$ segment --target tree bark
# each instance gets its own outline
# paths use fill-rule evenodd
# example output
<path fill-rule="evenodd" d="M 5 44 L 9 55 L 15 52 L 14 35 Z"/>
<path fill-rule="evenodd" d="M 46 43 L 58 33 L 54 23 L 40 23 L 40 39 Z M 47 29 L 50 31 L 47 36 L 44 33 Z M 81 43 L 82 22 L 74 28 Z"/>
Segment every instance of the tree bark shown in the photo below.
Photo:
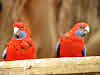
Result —
<path fill-rule="evenodd" d="M 40 36 L 41 39 L 40 40 L 40 45 L 41 45 L 40 49 L 38 53 L 38 58 L 46 57 L 44 58 L 51 57 L 55 57 L 56 55 L 56 27 L 55 29 L 56 22 L 56 18 L 54 8 L 54 0 L 46 0 L 43 2 L 41 2 L 41 0 L 40 1 L 42 10 L 41 11 L 42 16 L 41 14 L 41 19 L 42 17 L 41 21 L 42 19 L 41 25 L 42 25 L 41 29 L 40 33 L 41 31 Z"/>

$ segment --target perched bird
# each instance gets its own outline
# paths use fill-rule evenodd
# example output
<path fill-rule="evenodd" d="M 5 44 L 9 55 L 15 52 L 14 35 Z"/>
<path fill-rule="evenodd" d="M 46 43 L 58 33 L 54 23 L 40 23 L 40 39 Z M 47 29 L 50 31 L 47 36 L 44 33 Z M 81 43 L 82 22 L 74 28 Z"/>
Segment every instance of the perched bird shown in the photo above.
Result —
<path fill-rule="evenodd" d="M 81 57 L 86 56 L 86 46 L 84 42 L 84 38 L 86 34 L 90 31 L 89 26 L 88 24 L 81 22 L 83 23 L 79 23 L 75 24 L 75 26 L 71 29 L 72 30 L 66 33 L 62 36 L 60 38 L 57 43 L 56 47 L 57 53 L 57 57 Z"/>
<path fill-rule="evenodd" d="M 31 33 L 27 25 L 23 23 L 18 22 L 18 23 L 13 24 L 14 32 L 13 31 L 13 36 L 7 46 L 4 50 L 2 56 L 2 57 L 5 61 L 20 60 L 29 59 L 33 59 L 35 55 L 35 48 L 31 37 Z"/>

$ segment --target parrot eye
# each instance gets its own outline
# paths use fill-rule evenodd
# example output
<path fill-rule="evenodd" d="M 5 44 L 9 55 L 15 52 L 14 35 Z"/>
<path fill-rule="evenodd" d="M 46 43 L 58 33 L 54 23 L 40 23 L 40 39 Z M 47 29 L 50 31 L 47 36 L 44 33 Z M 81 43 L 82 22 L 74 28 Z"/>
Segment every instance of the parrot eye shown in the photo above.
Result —
<path fill-rule="evenodd" d="M 80 24 L 80 28 L 84 28 L 81 26 Z"/>
<path fill-rule="evenodd" d="M 20 28 L 24 28 L 24 24 L 23 26 Z"/>

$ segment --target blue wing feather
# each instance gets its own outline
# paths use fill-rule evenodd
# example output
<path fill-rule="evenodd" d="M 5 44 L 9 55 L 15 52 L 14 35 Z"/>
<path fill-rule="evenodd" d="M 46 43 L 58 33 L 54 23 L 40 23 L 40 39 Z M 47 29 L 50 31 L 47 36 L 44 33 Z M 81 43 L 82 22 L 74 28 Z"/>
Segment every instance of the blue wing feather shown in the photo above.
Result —
<path fill-rule="evenodd" d="M 6 57 L 6 48 L 5 48 L 2 54 L 2 58 L 5 59 Z"/>
<path fill-rule="evenodd" d="M 84 44 L 84 48 L 82 52 L 82 56 L 86 56 L 86 46 Z"/>
<path fill-rule="evenodd" d="M 61 56 L 60 55 L 60 39 L 57 43 L 56 48 L 57 53 L 57 57 Z"/>

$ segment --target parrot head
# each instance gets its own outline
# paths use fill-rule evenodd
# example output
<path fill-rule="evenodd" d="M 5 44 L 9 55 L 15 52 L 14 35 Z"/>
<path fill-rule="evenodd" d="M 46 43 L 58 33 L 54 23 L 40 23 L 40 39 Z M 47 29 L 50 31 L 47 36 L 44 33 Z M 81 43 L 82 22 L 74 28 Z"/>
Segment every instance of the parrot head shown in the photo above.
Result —
<path fill-rule="evenodd" d="M 22 39 L 26 37 L 30 36 L 30 32 L 28 26 L 26 24 L 22 23 L 18 23 L 20 22 L 13 24 L 14 32 L 13 33 L 13 37 L 17 39 Z"/>
<path fill-rule="evenodd" d="M 75 24 L 75 25 L 72 29 L 72 30 L 76 36 L 85 37 L 85 35 L 87 35 L 90 31 L 89 25 L 85 23 L 81 22 L 83 23 L 79 23 Z"/>

